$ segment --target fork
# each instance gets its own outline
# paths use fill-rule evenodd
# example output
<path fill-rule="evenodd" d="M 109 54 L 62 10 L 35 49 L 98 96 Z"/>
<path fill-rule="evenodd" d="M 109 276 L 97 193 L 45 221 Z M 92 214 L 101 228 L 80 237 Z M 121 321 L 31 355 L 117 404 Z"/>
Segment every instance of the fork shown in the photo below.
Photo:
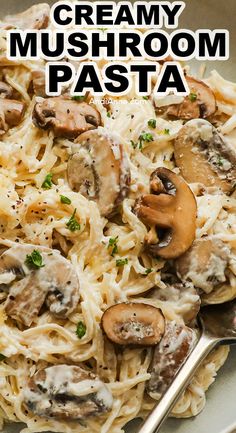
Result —
<path fill-rule="evenodd" d="M 199 315 L 199 324 L 201 335 L 197 343 L 184 364 L 176 375 L 172 383 L 166 392 L 147 418 L 137 433 L 157 433 L 166 419 L 168 415 L 179 398 L 190 382 L 200 364 L 205 358 L 217 345 L 226 344 L 236 344 L 236 300 L 218 305 L 211 305 L 203 307 Z"/>

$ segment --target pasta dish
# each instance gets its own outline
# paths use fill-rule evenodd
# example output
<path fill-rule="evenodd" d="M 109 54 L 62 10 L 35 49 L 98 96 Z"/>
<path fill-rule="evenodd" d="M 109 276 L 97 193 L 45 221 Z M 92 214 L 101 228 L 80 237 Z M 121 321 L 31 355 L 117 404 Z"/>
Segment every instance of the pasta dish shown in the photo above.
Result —
<path fill-rule="evenodd" d="M 196 318 L 201 305 L 220 303 L 236 298 L 236 167 L 236 84 L 227 81 L 214 70 L 207 79 L 203 78 L 203 67 L 194 78 L 188 66 L 183 66 L 190 93 L 186 98 L 170 94 L 164 97 L 138 97 L 133 87 L 127 96 L 118 97 L 70 97 L 70 88 L 65 88 L 60 97 L 48 97 L 45 93 L 44 61 L 13 61 L 6 58 L 6 33 L 10 28 L 37 29 L 51 28 L 48 5 L 40 4 L 23 13 L 4 18 L 0 25 L 0 275 L 0 429 L 6 422 L 25 423 L 22 432 L 121 433 L 129 421 L 137 417 L 145 418 L 162 395 L 196 343 L 198 337 Z M 185 418 L 197 415 L 205 406 L 206 392 L 228 355 L 229 348 L 221 345 L 207 357 L 172 412 L 172 416 Z M 105 60 L 97 60 L 98 67 L 102 68 Z"/>

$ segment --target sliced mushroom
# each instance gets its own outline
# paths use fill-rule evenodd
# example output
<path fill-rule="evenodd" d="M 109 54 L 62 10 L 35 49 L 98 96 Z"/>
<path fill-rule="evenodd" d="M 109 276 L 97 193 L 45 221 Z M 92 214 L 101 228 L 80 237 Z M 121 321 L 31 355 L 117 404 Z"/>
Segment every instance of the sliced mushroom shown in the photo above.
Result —
<path fill-rule="evenodd" d="M 138 217 L 148 226 L 157 229 L 158 239 L 148 236 L 146 239 L 146 249 L 154 256 L 158 256 L 169 259 L 178 257 L 188 250 L 192 244 L 195 238 L 197 206 L 195 198 L 190 188 L 182 178 L 173 172 L 163 167 L 161 167 L 152 172 L 150 184 L 152 193 L 145 195 L 138 199 L 135 205 L 134 210 Z"/>
<path fill-rule="evenodd" d="M 59 97 L 49 98 L 37 103 L 34 108 L 33 117 L 34 124 L 38 127 L 46 130 L 48 129 L 52 129 L 56 137 L 61 137 L 73 139 L 84 132 L 95 128 L 101 124 L 101 118 L 99 112 L 90 105 L 84 102 L 78 102 L 70 99 L 66 99 Z"/>
<path fill-rule="evenodd" d="M 44 98 L 47 96 L 46 93 L 45 72 L 38 70 L 36 70 L 32 72 L 32 83 L 33 91 L 36 96 L 39 96 Z"/>
<path fill-rule="evenodd" d="M 165 325 L 165 321 L 163 316 L 161 310 L 150 305 L 139 303 L 120 303 L 107 309 L 103 315 L 102 320 L 102 327 L 106 335 L 112 342 L 121 345 L 138 345 L 151 346 L 157 344 L 161 339 L 164 333 Z"/>
<path fill-rule="evenodd" d="M 4 20 L 1 24 L 1 28 L 8 29 L 14 28 L 18 28 L 23 30 L 30 29 L 36 29 L 38 30 L 47 28 L 49 23 L 50 8 L 48 4 L 44 3 L 39 3 L 41 4 L 34 5 L 25 11 L 19 14 L 6 16 Z"/>
<path fill-rule="evenodd" d="M 189 87 L 190 93 L 180 104 L 170 105 L 167 110 L 167 114 L 173 116 L 186 120 L 194 119 L 199 118 L 206 118 L 213 114 L 216 110 L 216 103 L 214 94 L 210 87 L 203 82 L 192 77 L 186 77 L 186 80 Z"/>
<path fill-rule="evenodd" d="M 25 110 L 25 105 L 23 102 L 15 100 L 7 99 L 0 98 L 0 135 L 2 135 L 6 132 L 11 128 L 18 125 L 23 119 L 24 114 Z"/>
<path fill-rule="evenodd" d="M 162 288 L 156 288 L 152 293 L 151 297 L 154 299 L 158 299 L 163 302 L 168 302 L 168 304 L 175 312 L 177 314 L 181 316 L 186 324 L 191 324 L 195 320 L 200 309 L 201 301 L 200 297 L 196 289 L 191 282 L 186 282 L 183 283 L 175 282 L 171 284 L 166 284 L 166 287 Z"/>
<path fill-rule="evenodd" d="M 165 333 L 160 343 L 155 348 L 152 362 L 149 369 L 151 376 L 150 380 L 147 382 L 146 389 L 147 393 L 153 398 L 159 400 L 160 398 L 165 392 L 170 385 L 179 370 L 196 344 L 197 338 L 195 331 L 186 326 L 178 324 L 173 321 L 166 323 Z"/>
<path fill-rule="evenodd" d="M 209 187 L 217 187 L 221 189 L 226 193 L 230 192 L 235 184 L 236 172 L 236 152 L 234 147 L 219 134 L 212 124 L 205 120 L 195 119 L 186 123 L 180 131 L 174 143 L 175 152 L 174 153 L 176 164 L 180 169 L 183 177 L 189 183 L 193 183 L 197 182 Z"/>
<path fill-rule="evenodd" d="M 127 195 L 129 189 L 130 177 L 130 172 L 126 156 L 123 149 L 122 145 L 114 141 L 112 135 L 109 136 L 106 130 L 101 128 L 96 130 L 90 131 L 80 135 L 76 141 L 76 150 L 69 160 L 67 172 L 69 185 L 73 191 L 79 192 L 87 198 L 95 201 L 97 204 L 102 216 L 110 216 L 116 212 L 118 207 Z"/>
<path fill-rule="evenodd" d="M 5 281 L 5 286 L 10 291 L 5 305 L 5 310 L 8 316 L 29 327 L 37 317 L 41 308 L 45 301 L 51 313 L 60 318 L 65 318 L 75 310 L 79 300 L 79 282 L 75 271 L 69 261 L 60 255 L 58 251 L 42 247 L 29 245 L 17 245 L 6 250 L 0 257 L 0 279 Z M 25 263 L 27 255 L 31 255 L 34 250 L 37 250 L 42 256 L 43 267 L 36 269 L 32 269 Z"/>
<path fill-rule="evenodd" d="M 207 237 L 195 240 L 191 248 L 182 256 L 176 261 L 176 269 L 180 278 L 185 281 L 191 281 L 195 287 L 202 289 L 204 292 L 209 293 L 218 285 L 226 281 L 225 271 L 229 260 L 230 251 L 227 245 L 226 245 L 219 239 Z"/>
<path fill-rule="evenodd" d="M 23 392 L 24 404 L 30 411 L 40 416 L 48 418 L 54 418 L 60 420 L 75 420 L 82 419 L 104 413 L 108 411 L 112 408 L 113 400 L 112 394 L 106 385 L 96 376 L 91 372 L 85 370 L 78 366 L 58 365 L 57 366 L 49 367 L 39 371 L 30 379 Z"/>
<path fill-rule="evenodd" d="M 9 85 L 6 83 L 1 81 L 0 84 L 0 98 L 11 98 L 13 94 L 13 88 Z"/>

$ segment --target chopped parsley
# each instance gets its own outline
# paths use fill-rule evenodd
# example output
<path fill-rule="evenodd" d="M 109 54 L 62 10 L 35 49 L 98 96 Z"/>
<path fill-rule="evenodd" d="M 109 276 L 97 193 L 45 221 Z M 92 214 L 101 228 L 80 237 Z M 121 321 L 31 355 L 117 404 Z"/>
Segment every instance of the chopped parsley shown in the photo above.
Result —
<path fill-rule="evenodd" d="M 60 199 L 61 203 L 65 204 L 69 204 L 67 205 L 71 204 L 71 200 L 67 197 L 63 195 L 60 195 Z"/>
<path fill-rule="evenodd" d="M 34 250 L 31 254 L 27 254 L 26 258 L 25 263 L 29 268 L 34 269 L 39 269 L 45 266 L 43 263 L 43 259 L 41 254 L 38 250 Z"/>
<path fill-rule="evenodd" d="M 147 275 L 153 271 L 153 269 L 151 268 L 147 268 L 145 271 L 146 276 Z"/>
<path fill-rule="evenodd" d="M 116 262 L 116 266 L 119 267 L 123 266 L 127 264 L 128 264 L 128 258 L 124 258 L 126 259 L 117 259 Z"/>
<path fill-rule="evenodd" d="M 116 238 L 111 238 L 109 239 L 108 248 L 112 248 L 111 252 L 111 256 L 114 257 L 115 254 L 118 253 L 118 246 L 117 244 L 118 240 L 118 236 L 114 237 Z"/>
<path fill-rule="evenodd" d="M 86 334 L 86 325 L 81 321 L 79 321 L 77 325 L 76 332 L 77 337 L 80 339 Z"/>
<path fill-rule="evenodd" d="M 109 111 L 107 111 L 107 117 L 110 118 L 111 116 L 111 112 Z"/>
<path fill-rule="evenodd" d="M 0 361 L 2 361 L 6 359 L 6 356 L 0 353 Z"/>
<path fill-rule="evenodd" d="M 54 176 L 50 173 L 48 174 L 47 174 L 42 184 L 42 188 L 47 189 L 51 189 L 52 185 L 53 185 L 52 180 L 52 176 Z"/>
<path fill-rule="evenodd" d="M 76 230 L 80 230 L 80 225 L 75 218 L 76 213 L 77 209 L 75 209 L 72 215 L 69 220 L 66 224 L 66 225 L 70 231 L 75 232 Z"/>
<path fill-rule="evenodd" d="M 144 101 L 145 100 L 148 100 L 149 99 L 148 96 L 143 96 Z"/>
<path fill-rule="evenodd" d="M 192 92 L 191 92 L 188 97 L 190 98 L 188 99 L 192 102 L 195 102 L 197 98 L 197 94 Z"/>
<path fill-rule="evenodd" d="M 151 128 L 155 129 L 156 127 L 156 119 L 150 119 L 148 122 L 148 126 Z"/>
<path fill-rule="evenodd" d="M 221 166 L 222 168 L 223 164 L 223 160 L 221 156 L 218 157 L 217 165 Z"/>
<path fill-rule="evenodd" d="M 136 149 L 138 147 L 140 149 L 142 149 L 144 141 L 145 142 L 150 142 L 154 140 L 153 137 L 152 133 L 142 132 L 139 137 L 138 142 L 136 143 L 132 140 L 131 139 L 131 144 L 134 149 Z"/>
<path fill-rule="evenodd" d="M 167 135 L 171 134 L 170 133 L 170 130 L 166 128 L 164 130 L 164 134 Z"/>
<path fill-rule="evenodd" d="M 72 100 L 76 101 L 81 102 L 85 100 L 86 96 L 81 96 L 77 95 L 76 97 L 76 95 L 72 97 Z"/>
<path fill-rule="evenodd" d="M 143 142 L 149 142 L 153 141 L 153 136 L 152 134 L 143 132 L 143 133 L 140 134 L 139 139 L 139 148 L 142 149 Z"/>

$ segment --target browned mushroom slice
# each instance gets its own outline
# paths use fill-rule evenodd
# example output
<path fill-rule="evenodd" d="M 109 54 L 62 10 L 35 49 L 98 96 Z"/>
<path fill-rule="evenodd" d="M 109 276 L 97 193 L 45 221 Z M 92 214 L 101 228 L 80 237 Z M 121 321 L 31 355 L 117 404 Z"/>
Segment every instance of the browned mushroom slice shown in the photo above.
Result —
<path fill-rule="evenodd" d="M 35 319 L 36 319 L 43 304 L 47 293 L 47 287 L 42 285 L 40 281 L 36 278 L 34 274 L 26 276 L 16 283 L 13 283 L 11 287 L 9 296 L 5 305 L 5 310 L 8 316 L 14 319 L 18 322 L 20 322 L 29 327 Z"/>
<path fill-rule="evenodd" d="M 161 341 L 154 350 L 153 359 L 149 369 L 151 376 L 150 380 L 147 382 L 146 389 L 150 396 L 155 399 L 159 399 L 165 392 L 170 385 L 179 370 L 196 344 L 197 340 L 196 333 L 190 328 L 186 326 L 178 324 L 172 321 L 167 323 L 166 326 L 165 333 Z"/>
<path fill-rule="evenodd" d="M 71 157 L 68 162 L 68 167 L 67 171 L 69 184 L 72 190 L 80 193 L 89 199 L 94 200 L 97 204 L 102 216 L 110 216 L 117 211 L 117 208 L 126 196 L 128 192 L 130 180 L 130 172 L 125 153 L 121 144 L 115 142 L 111 136 L 109 136 L 105 130 L 101 129 L 86 132 L 80 135 L 76 141 L 77 150 Z"/>
<path fill-rule="evenodd" d="M 151 346 L 157 344 L 161 339 L 164 333 L 165 325 L 165 321 L 163 316 L 161 310 L 150 305 L 139 303 L 121 303 L 111 307 L 104 312 L 102 319 L 102 327 L 108 338 L 113 342 L 120 345 L 138 345 Z"/>
<path fill-rule="evenodd" d="M 25 406 L 34 413 L 40 416 L 48 418 L 54 418 L 60 420 L 75 420 L 82 419 L 104 413 L 108 411 L 112 408 L 113 400 L 112 394 L 106 385 L 95 375 L 91 372 L 85 370 L 78 366 L 59 365 L 46 368 L 37 372 L 29 381 L 23 392 L 23 401 Z"/>
<path fill-rule="evenodd" d="M 210 88 L 203 82 L 192 77 L 186 77 L 186 80 L 189 87 L 190 93 L 189 95 L 185 97 L 182 103 L 169 106 L 167 110 L 167 114 L 186 120 L 198 118 L 206 118 L 213 114 L 216 110 L 216 103 L 214 94 Z"/>
<path fill-rule="evenodd" d="M 34 124 L 38 127 L 46 130 L 48 129 L 52 129 L 56 137 L 75 138 L 82 133 L 95 128 L 100 125 L 101 121 L 100 115 L 98 111 L 90 105 L 84 102 L 78 102 L 70 99 L 66 99 L 59 97 L 45 99 L 41 102 L 36 103 L 33 114 L 33 118 Z"/>
<path fill-rule="evenodd" d="M 16 100 L 6 99 L 0 98 L 0 135 L 2 135 L 6 132 L 11 128 L 18 125 L 22 120 L 24 115 L 25 109 L 25 104 L 22 102 Z"/>
<path fill-rule="evenodd" d="M 31 7 L 25 11 L 19 14 L 6 16 L 4 20 L 1 24 L 1 28 L 8 29 L 15 28 L 19 28 L 23 30 L 30 29 L 36 29 L 38 30 L 47 28 L 49 23 L 50 8 L 48 4 L 44 3 L 40 3 Z"/>
<path fill-rule="evenodd" d="M 226 281 L 225 271 L 229 260 L 230 251 L 227 245 L 226 245 L 219 239 L 207 237 L 195 240 L 191 248 L 182 256 L 176 261 L 176 266 L 177 272 L 180 278 L 185 281 L 191 281 L 195 287 L 202 289 L 204 292 L 209 293 L 218 285 Z"/>
<path fill-rule="evenodd" d="M 146 241 L 146 249 L 154 256 L 158 256 L 169 259 L 178 257 L 188 250 L 192 244 L 195 238 L 197 206 L 195 198 L 190 188 L 182 178 L 173 172 L 165 168 L 158 168 L 152 173 L 150 185 L 152 194 L 145 195 L 138 199 L 135 205 L 134 210 L 137 215 L 146 225 L 157 229 L 158 239 L 147 236 Z"/>
<path fill-rule="evenodd" d="M 79 283 L 76 272 L 69 261 L 60 255 L 58 251 L 53 250 L 41 247 L 35 247 L 31 245 L 17 245 L 6 250 L 0 257 L 0 274 L 4 276 L 9 294 L 5 306 L 5 310 L 8 316 L 28 326 L 36 319 L 45 300 L 51 313 L 58 317 L 65 318 L 75 310 L 79 300 Z M 37 251 L 36 257 L 39 257 L 42 262 L 42 266 L 37 269 L 35 266 L 27 266 L 26 261 L 27 257 L 32 256 L 34 251 Z"/>
<path fill-rule="evenodd" d="M 200 309 L 201 301 L 200 297 L 196 289 L 191 282 L 186 282 L 182 283 L 176 282 L 168 284 L 163 288 L 156 288 L 152 293 L 152 298 L 161 300 L 163 302 L 167 302 L 174 311 L 181 316 L 186 324 L 191 324 L 195 320 Z"/>
<path fill-rule="evenodd" d="M 36 96 L 39 96 L 44 98 L 47 96 L 46 93 L 45 74 L 43 71 L 38 71 L 36 70 L 32 72 L 32 83 L 33 91 Z"/>
<path fill-rule="evenodd" d="M 4 82 L 1 81 L 0 84 L 0 98 L 11 98 L 13 94 L 13 88 L 9 85 Z"/>
<path fill-rule="evenodd" d="M 180 131 L 174 143 L 175 152 L 174 152 L 176 164 L 179 167 L 184 178 L 189 183 L 199 182 L 207 187 L 218 187 L 227 193 L 231 191 L 235 183 L 236 173 L 236 152 L 234 147 L 219 134 L 212 124 L 205 120 L 201 119 L 195 119 L 186 123 Z"/>

